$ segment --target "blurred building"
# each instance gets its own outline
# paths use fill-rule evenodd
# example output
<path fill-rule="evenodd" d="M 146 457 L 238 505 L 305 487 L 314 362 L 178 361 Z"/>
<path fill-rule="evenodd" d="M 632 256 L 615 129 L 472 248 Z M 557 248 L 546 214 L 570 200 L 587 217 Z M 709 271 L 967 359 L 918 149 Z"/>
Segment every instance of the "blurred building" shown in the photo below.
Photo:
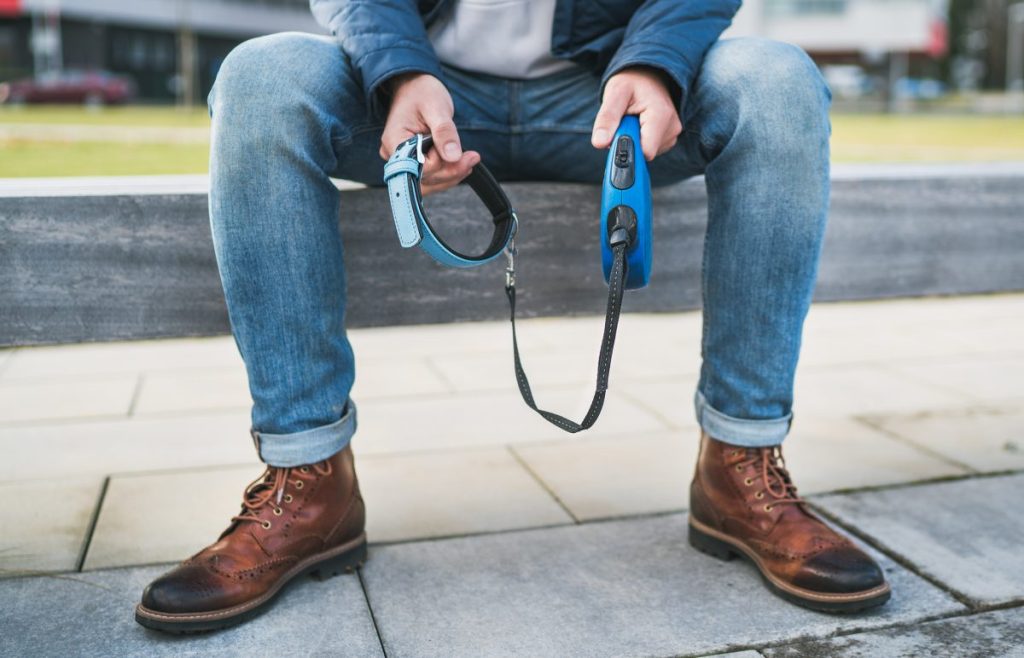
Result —
<path fill-rule="evenodd" d="M 948 0 L 745 0 L 730 32 L 734 34 L 754 34 L 800 45 L 818 61 L 829 61 L 858 59 L 879 59 L 893 53 L 911 56 L 940 57 L 947 52 L 947 30 Z"/>
<path fill-rule="evenodd" d="M 311 16 L 307 0 L 0 0 L 0 80 L 63 67 L 104 69 L 133 76 L 143 99 L 201 101 L 209 90 L 221 61 L 234 45 L 251 36 L 286 30 L 322 32 Z M 909 66 L 918 60 L 934 60 L 946 54 L 948 0 L 746 0 L 729 34 L 754 34 L 796 43 L 810 52 L 819 63 L 854 63 L 882 70 L 891 81 L 905 76 Z"/>
<path fill-rule="evenodd" d="M 149 100 L 202 100 L 208 92 L 222 60 L 235 45 L 248 38 L 274 32 L 292 30 L 322 32 L 311 16 L 308 0 L 0 0 L 0 80 L 62 68 L 102 69 L 129 75 L 136 81 L 140 97 Z"/>

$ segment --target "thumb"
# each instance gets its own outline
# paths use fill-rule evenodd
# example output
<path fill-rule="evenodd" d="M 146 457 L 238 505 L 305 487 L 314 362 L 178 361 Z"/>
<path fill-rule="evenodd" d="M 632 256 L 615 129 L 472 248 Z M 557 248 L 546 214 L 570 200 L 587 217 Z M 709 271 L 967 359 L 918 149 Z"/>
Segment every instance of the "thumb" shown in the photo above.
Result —
<path fill-rule="evenodd" d="M 455 125 L 451 117 L 443 114 L 432 114 L 424 117 L 431 134 L 436 149 L 443 160 L 451 163 L 458 162 L 462 155 L 461 142 Z"/>
<path fill-rule="evenodd" d="M 630 99 L 631 92 L 620 87 L 610 91 L 604 99 L 595 120 L 592 136 L 592 145 L 596 148 L 606 148 L 610 146 L 614 133 L 627 109 Z"/>

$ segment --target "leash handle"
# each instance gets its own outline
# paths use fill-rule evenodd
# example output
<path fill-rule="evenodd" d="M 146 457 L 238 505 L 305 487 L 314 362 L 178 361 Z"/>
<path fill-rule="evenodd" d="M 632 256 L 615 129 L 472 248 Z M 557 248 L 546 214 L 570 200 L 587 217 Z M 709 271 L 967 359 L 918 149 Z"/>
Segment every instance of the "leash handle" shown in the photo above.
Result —
<path fill-rule="evenodd" d="M 514 265 L 515 245 L 508 254 L 509 266 L 506 272 L 506 294 L 509 301 L 513 340 L 514 364 L 517 383 L 524 403 L 552 424 L 569 433 L 576 433 L 590 428 L 597 420 L 602 410 L 608 386 L 610 368 L 627 274 L 626 252 L 631 240 L 628 230 L 616 231 L 612 246 L 612 265 L 609 275 L 609 292 L 602 341 L 599 354 L 597 376 L 594 395 L 589 408 L 583 419 L 578 423 L 556 413 L 539 408 L 535 401 L 527 375 L 523 366 L 518 345 L 515 317 L 516 313 L 516 295 Z"/>

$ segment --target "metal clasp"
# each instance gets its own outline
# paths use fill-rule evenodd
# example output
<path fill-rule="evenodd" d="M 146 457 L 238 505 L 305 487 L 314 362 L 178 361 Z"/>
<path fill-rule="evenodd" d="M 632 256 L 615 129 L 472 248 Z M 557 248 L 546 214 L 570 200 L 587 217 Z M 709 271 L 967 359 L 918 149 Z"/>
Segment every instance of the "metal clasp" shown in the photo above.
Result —
<path fill-rule="evenodd" d="M 510 289 L 515 287 L 515 257 L 517 253 L 514 238 L 509 241 L 504 250 L 507 259 L 506 276 L 506 288 Z"/>
<path fill-rule="evenodd" d="M 416 139 L 416 158 L 419 164 L 424 165 L 425 159 L 422 147 L 423 139 L 423 135 L 417 132 Z"/>

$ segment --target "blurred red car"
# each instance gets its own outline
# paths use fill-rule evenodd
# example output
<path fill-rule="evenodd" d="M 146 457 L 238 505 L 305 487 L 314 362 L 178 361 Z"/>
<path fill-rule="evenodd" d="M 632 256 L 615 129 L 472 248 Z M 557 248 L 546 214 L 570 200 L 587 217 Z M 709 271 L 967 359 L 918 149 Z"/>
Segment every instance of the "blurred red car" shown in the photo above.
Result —
<path fill-rule="evenodd" d="M 123 103 L 134 97 L 136 90 L 134 82 L 128 77 L 115 75 L 105 71 L 89 71 L 67 70 L 62 72 L 43 74 L 37 77 L 0 83 L 0 103 L 79 103 L 89 105 L 102 105 Z"/>

